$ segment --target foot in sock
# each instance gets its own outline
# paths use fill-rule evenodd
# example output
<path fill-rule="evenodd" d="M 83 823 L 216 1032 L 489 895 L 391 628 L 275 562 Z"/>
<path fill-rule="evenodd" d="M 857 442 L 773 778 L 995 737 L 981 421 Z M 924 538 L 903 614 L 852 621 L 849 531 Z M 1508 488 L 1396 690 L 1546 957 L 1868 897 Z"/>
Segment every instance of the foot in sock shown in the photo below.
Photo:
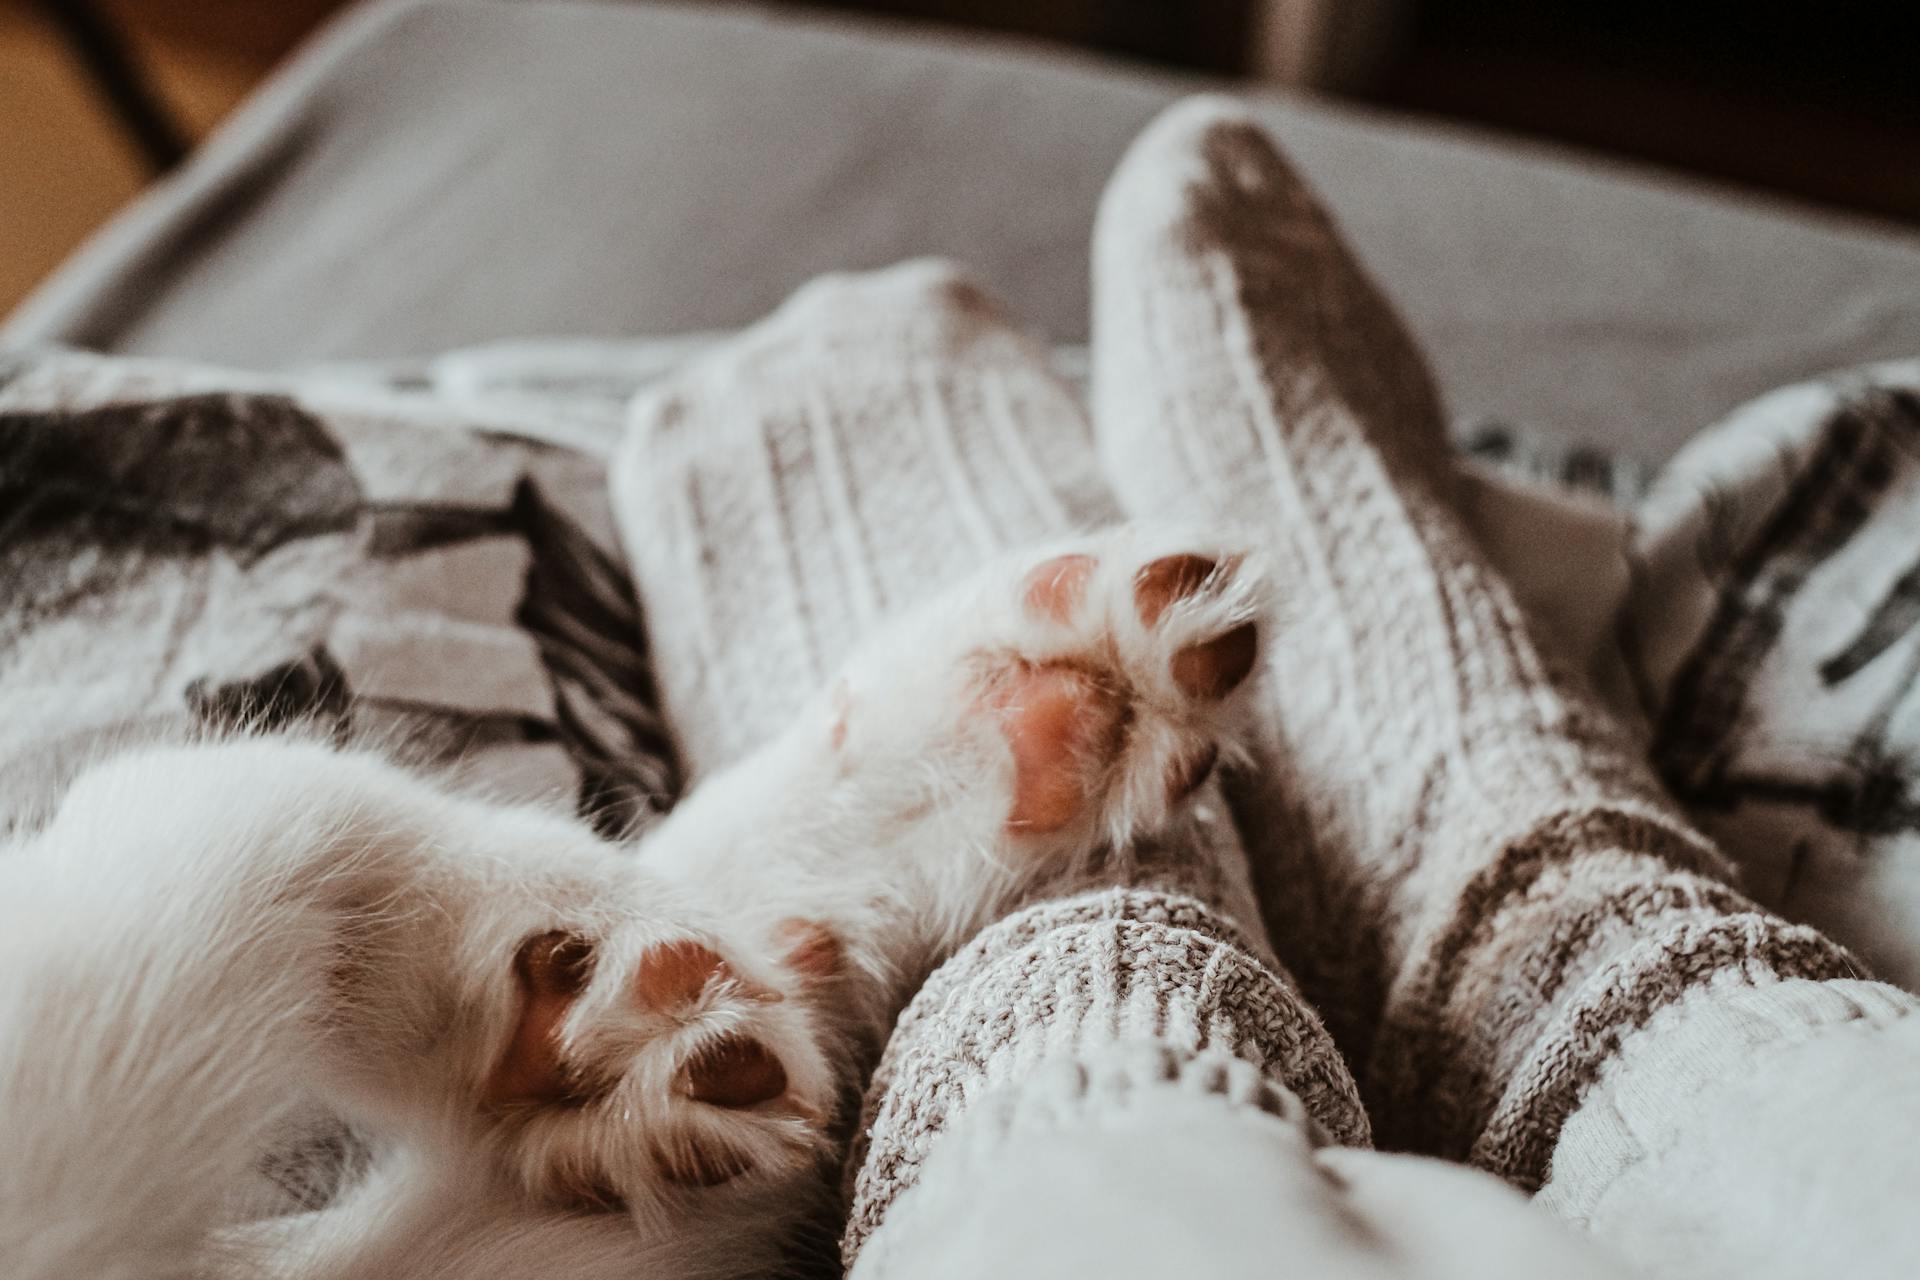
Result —
<path fill-rule="evenodd" d="M 1253 742 L 1257 769 L 1230 781 L 1273 940 L 1348 1051 L 1367 1067 L 1363 1083 L 1383 1142 L 1472 1160 L 1528 1187 L 1544 1178 L 1560 1127 L 1623 1038 L 1690 989 L 1729 972 L 1754 981 L 1852 974 L 1848 957 L 1816 934 L 1767 916 L 1728 886 L 1729 868 L 1665 798 L 1629 735 L 1537 646 L 1507 587 L 1483 560 L 1454 502 L 1441 418 L 1429 375 L 1410 338 L 1270 140 L 1236 108 L 1202 100 L 1170 110 L 1132 148 L 1103 199 L 1095 241 L 1094 405 L 1102 455 L 1121 501 L 1136 515 L 1196 514 L 1259 523 L 1289 624 L 1271 638 Z"/>
<path fill-rule="evenodd" d="M 635 404 L 633 431 L 614 472 L 623 537 L 660 632 L 654 646 L 665 701 L 679 719 L 696 776 L 723 764 L 793 711 L 884 612 L 1006 549 L 1113 522 L 1116 510 L 1094 463 L 1090 430 L 1076 398 L 1047 373 L 1042 352 L 1007 323 L 972 284 L 937 265 L 914 265 L 816 283 L 701 368 Z M 892 1035 L 857 1131 L 861 1143 L 850 1165 L 848 1258 L 912 1180 L 918 1155 L 977 1092 L 955 1057 L 1003 1036 L 1007 1042 L 968 1062 L 998 1079 L 1032 1065 L 1035 1051 L 1112 1034 L 1157 1041 L 1175 1055 L 1208 1046 L 1207 1080 L 1222 1055 L 1238 1059 L 1240 1076 L 1282 1080 L 1340 1140 L 1364 1144 L 1367 1130 L 1350 1077 L 1318 1022 L 1279 973 L 1261 931 L 1242 852 L 1212 782 L 1205 782 L 1174 825 L 1075 876 L 1048 878 L 1006 902 L 1008 913 L 930 979 Z M 1118 582 L 1069 546 L 1021 568 L 1023 607 L 1038 624 L 1064 624 L 1087 597 Z M 1167 545 L 1134 608 L 1207 577 L 1205 560 Z M 1002 708 L 1021 682 L 1042 700 L 1081 686 L 1079 666 L 991 687 L 985 705 Z M 1071 808 L 1083 783 L 1071 774 L 1041 779 L 1016 809 Z M 1207 751 L 1168 753 L 1167 795 L 1192 787 L 1208 766 Z M 1105 711 L 1083 721 L 1072 714 L 1008 744 L 1019 756 L 1035 755 L 1056 729 L 1101 727 Z M 1203 666 L 1226 679 L 1247 656 L 1248 634 L 1230 629 L 1231 643 Z M 1159 804 L 1152 770 L 1140 771 L 1146 804 Z M 983 964 L 996 981 L 976 985 Z"/>

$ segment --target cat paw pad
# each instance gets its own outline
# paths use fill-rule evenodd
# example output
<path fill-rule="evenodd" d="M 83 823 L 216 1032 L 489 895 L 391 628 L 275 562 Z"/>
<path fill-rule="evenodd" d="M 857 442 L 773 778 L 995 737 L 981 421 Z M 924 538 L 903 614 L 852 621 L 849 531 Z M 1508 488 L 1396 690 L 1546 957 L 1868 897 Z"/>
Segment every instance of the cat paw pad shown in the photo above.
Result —
<path fill-rule="evenodd" d="M 833 934 L 809 921 L 786 921 L 764 942 L 773 970 L 754 974 L 698 937 L 594 938 L 582 932 L 555 929 L 526 938 L 514 956 L 515 1011 L 510 1031 L 480 1090 L 480 1109 L 497 1127 L 523 1182 L 538 1196 L 577 1207 L 608 1207 L 681 1189 L 713 1187 L 757 1171 L 791 1172 L 817 1157 L 833 1095 L 831 1069 L 821 1058 L 804 999 L 788 1001 L 836 975 L 842 957 Z"/>
<path fill-rule="evenodd" d="M 1243 553 L 1182 550 L 1148 554 L 1152 536 L 1127 528 L 1041 561 L 1022 576 L 1018 593 L 1020 620 L 1007 660 L 990 667 L 983 702 L 997 713 L 1014 765 L 1008 828 L 1019 835 L 1062 832 L 1088 821 L 1107 826 L 1116 840 L 1133 827 L 1159 820 L 1205 783 L 1219 757 L 1227 701 L 1251 676 L 1259 655 L 1260 584 Z"/>

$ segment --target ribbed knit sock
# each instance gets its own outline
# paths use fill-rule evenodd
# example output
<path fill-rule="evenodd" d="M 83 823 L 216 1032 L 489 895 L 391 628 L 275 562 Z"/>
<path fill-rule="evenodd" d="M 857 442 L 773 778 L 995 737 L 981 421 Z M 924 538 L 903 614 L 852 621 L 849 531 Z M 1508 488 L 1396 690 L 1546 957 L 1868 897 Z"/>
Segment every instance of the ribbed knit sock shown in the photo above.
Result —
<path fill-rule="evenodd" d="M 1243 858 L 1237 842 L 1219 842 L 1176 830 L 1162 849 L 1141 850 L 1135 870 L 1108 886 L 1067 889 L 1004 917 L 934 973 L 898 1021 L 869 1091 L 848 1168 L 851 1210 L 842 1255 L 851 1268 L 900 1200 L 916 1187 L 925 1162 L 953 1126 L 966 1125 L 976 1145 L 983 1130 L 1005 1130 L 1028 1119 L 1035 1106 L 1079 1107 L 1093 1094 L 1112 1105 L 1129 1093 L 1174 1088 L 1297 1124 L 1308 1144 L 1367 1145 L 1370 1130 L 1352 1076 L 1327 1032 L 1294 987 L 1271 968 L 1256 922 L 1237 918 L 1231 900 L 1209 900 L 1190 871 L 1194 859 Z M 886 1274 L 889 1266 L 881 1256 L 862 1265 L 861 1274 Z"/>
<path fill-rule="evenodd" d="M 943 266 L 914 264 L 866 276 L 830 278 L 810 285 L 773 316 L 635 404 L 632 434 L 615 463 L 616 513 L 652 620 L 659 685 L 695 777 L 740 756 L 818 686 L 878 618 L 946 586 L 1000 550 L 1117 519 L 1079 403 L 1048 371 L 1039 348 L 1013 330 L 980 291 Z M 1192 1084 L 1298 1117 L 1310 1115 L 1337 1140 L 1364 1144 L 1368 1132 L 1351 1077 L 1313 1013 L 1277 971 L 1254 905 L 1244 854 L 1210 783 L 1173 829 L 1072 881 L 1047 884 L 933 975 L 893 1035 L 869 1097 L 849 1181 L 856 1201 L 846 1251 L 853 1258 L 944 1130 L 980 1096 L 978 1086 L 1056 1069 L 1066 1057 L 1128 1043 L 1129 1061 L 1193 1061 Z"/>
<path fill-rule="evenodd" d="M 1273 640 L 1263 695 L 1261 766 L 1235 796 L 1274 943 L 1357 1061 L 1382 1144 L 1468 1159 L 1530 1189 L 1545 1179 L 1562 1126 L 1623 1041 L 1662 1009 L 1713 980 L 1751 985 L 1855 975 L 1853 962 L 1819 934 L 1770 917 L 1728 886 L 1729 867 L 1663 795 L 1631 738 L 1540 651 L 1504 582 L 1488 567 L 1456 511 L 1437 395 L 1409 336 L 1270 141 L 1233 108 L 1204 100 L 1172 109 L 1138 141 L 1109 185 L 1095 242 L 1094 409 L 1103 457 L 1123 502 L 1134 514 L 1228 514 L 1268 529 L 1290 622 Z"/>
<path fill-rule="evenodd" d="M 1060 1049 L 1035 1068 L 1000 1083 L 978 1083 L 969 1103 L 854 1257 L 852 1280 L 1041 1280 L 1085 1276 L 1111 1280 L 1155 1280 L 1188 1276 L 1241 1280 L 1278 1276 L 1379 1280 L 1620 1280 L 1633 1273 L 1491 1176 L 1443 1161 L 1330 1145 L 1298 1097 L 1232 1054 L 1096 1038 L 1078 1050 Z"/>
<path fill-rule="evenodd" d="M 637 400 L 611 476 L 620 532 L 654 628 L 656 673 L 689 770 L 697 778 L 740 756 L 785 722 L 879 619 L 942 589 L 1001 550 L 1112 522 L 1118 515 L 1094 457 L 1085 416 L 1071 391 L 1050 373 L 1042 348 L 1012 327 L 983 292 L 946 264 L 919 261 L 866 275 L 825 277 L 804 287 L 771 316 Z"/>

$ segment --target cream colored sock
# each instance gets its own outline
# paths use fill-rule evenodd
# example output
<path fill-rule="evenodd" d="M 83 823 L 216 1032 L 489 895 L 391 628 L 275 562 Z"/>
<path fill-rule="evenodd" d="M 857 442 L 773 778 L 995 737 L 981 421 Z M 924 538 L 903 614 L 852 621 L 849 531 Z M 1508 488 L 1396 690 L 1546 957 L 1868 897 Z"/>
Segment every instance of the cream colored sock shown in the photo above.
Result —
<path fill-rule="evenodd" d="M 1731 975 L 1747 983 L 1854 976 L 1853 962 L 1825 938 L 1767 915 L 1727 885 L 1729 867 L 1664 796 L 1632 739 L 1538 648 L 1510 593 L 1461 524 L 1432 381 L 1407 333 L 1265 135 L 1232 107 L 1204 100 L 1170 110 L 1132 148 L 1103 199 L 1095 243 L 1094 409 L 1109 475 L 1131 512 L 1230 515 L 1269 529 L 1293 620 L 1270 648 L 1260 768 L 1236 797 L 1274 943 L 1357 1061 L 1383 1144 L 1468 1159 L 1530 1189 L 1544 1181 L 1563 1125 L 1626 1036 L 1697 987 Z"/>
<path fill-rule="evenodd" d="M 1118 515 L 1094 459 L 1085 415 L 1071 392 L 1050 373 L 1040 347 L 1011 326 L 982 291 L 945 263 L 917 262 L 866 275 L 825 277 L 803 288 L 769 318 L 637 400 L 612 472 L 616 517 L 652 625 L 656 672 L 689 769 L 695 779 L 736 758 L 786 721 L 880 618 L 944 587 L 998 551 L 1112 522 Z"/>
<path fill-rule="evenodd" d="M 1308 1145 L 1367 1146 L 1370 1128 L 1348 1067 L 1310 1007 L 1265 958 L 1266 950 L 1226 904 L 1195 895 L 1181 865 L 1210 851 L 1180 834 L 1123 884 L 1056 894 L 999 920 L 932 976 L 897 1023 L 868 1094 L 848 1168 L 850 1213 L 842 1257 L 862 1275 L 914 1274 L 882 1245 L 878 1258 L 861 1261 L 869 1241 L 885 1241 L 888 1215 L 917 1187 L 924 1167 L 957 1125 L 967 1130 L 969 1145 L 1024 1124 L 1033 1106 L 1102 1107 L 1170 1088 L 1209 1098 L 1248 1121 L 1275 1116 L 1297 1127 Z M 964 1192 L 949 1177 L 936 1202 Z"/>
<path fill-rule="evenodd" d="M 1081 407 L 979 290 L 944 266 L 917 264 L 811 284 L 771 318 L 635 405 L 633 433 L 615 463 L 616 513 L 653 626 L 659 685 L 695 778 L 735 758 L 782 722 L 880 616 L 941 588 L 998 550 L 1115 520 Z M 934 974 L 892 1036 L 869 1097 L 848 1179 L 853 1206 L 845 1253 L 852 1260 L 952 1122 L 969 1113 L 981 1081 L 1012 1082 L 1124 1041 L 1140 1061 L 1195 1061 L 1194 1082 L 1318 1126 L 1342 1142 L 1365 1143 L 1368 1128 L 1350 1075 L 1318 1020 L 1279 972 L 1261 930 L 1241 848 L 1211 783 L 1176 829 L 1072 882 L 1052 883 Z"/>

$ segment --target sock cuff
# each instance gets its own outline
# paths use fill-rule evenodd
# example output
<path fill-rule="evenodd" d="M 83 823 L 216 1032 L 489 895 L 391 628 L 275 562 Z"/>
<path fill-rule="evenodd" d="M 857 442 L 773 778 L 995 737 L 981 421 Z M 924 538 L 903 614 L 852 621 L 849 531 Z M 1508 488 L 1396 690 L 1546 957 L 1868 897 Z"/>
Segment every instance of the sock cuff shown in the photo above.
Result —
<path fill-rule="evenodd" d="M 1652 933 L 1755 910 L 1750 901 L 1724 882 L 1729 870 L 1719 852 L 1659 807 L 1623 802 L 1553 813 L 1507 843 L 1454 890 L 1433 895 L 1448 905 L 1436 924 L 1416 941 L 1388 1001 L 1367 1074 L 1372 1096 L 1408 1105 L 1384 1106 L 1380 1119 L 1394 1146 L 1462 1159 L 1515 1071 L 1556 1014 L 1593 975 Z"/>
<path fill-rule="evenodd" d="M 953 1194 L 956 1160 L 963 1180 L 994 1177 L 1004 1171 L 1008 1145 L 1020 1139 L 1071 1140 L 1073 1135 L 1122 1127 L 1136 1114 L 1163 1123 L 1169 1114 L 1202 1114 L 1208 1108 L 1241 1120 L 1267 1116 L 1289 1126 L 1307 1152 L 1335 1145 L 1298 1096 L 1243 1058 L 1217 1050 L 1193 1051 L 1161 1041 L 1123 1039 L 1048 1056 L 1019 1078 L 987 1089 L 954 1121 L 942 1147 L 947 1195 Z M 929 1186 L 918 1197 L 911 1193 L 918 1184 L 917 1165 L 912 1179 L 903 1179 L 874 1213 L 856 1211 L 842 1240 L 842 1264 L 851 1275 L 857 1257 L 865 1266 L 861 1274 L 888 1274 L 891 1245 L 927 1225 L 942 1226 L 935 1216 L 950 1209 L 952 1203 Z"/>
<path fill-rule="evenodd" d="M 1619 1178 L 1638 1165 L 1661 1158 L 1701 1110 L 1703 1096 L 1731 1081 L 1743 1080 L 1780 1055 L 1831 1037 L 1913 1031 L 1920 998 L 1883 983 L 1848 979 L 1813 980 L 1796 978 L 1756 981 L 1747 974 L 1731 972 L 1692 988 L 1623 1038 L 1562 1128 L 1538 1199 L 1556 1216 L 1582 1227 Z"/>
<path fill-rule="evenodd" d="M 848 1167 L 851 1210 L 844 1248 L 850 1259 L 899 1195 L 913 1185 L 923 1162 L 944 1132 L 996 1088 L 1046 1075 L 1060 1059 L 1110 1064 L 1080 1080 L 1187 1080 L 1263 1106 L 1260 1079 L 1285 1090 L 1333 1141 L 1365 1146 L 1370 1132 L 1352 1077 L 1316 1016 L 1290 985 L 1233 941 L 1238 929 L 1196 898 L 1132 887 L 1092 892 L 1030 906 L 989 928 L 930 978 L 897 1024 L 869 1090 Z M 1113 1046 L 1130 1042 L 1158 1044 L 1159 1064 L 1137 1076 L 1117 1069 Z M 1206 1061 L 1189 1079 L 1184 1062 Z M 1229 1059 L 1242 1066 L 1214 1068 Z"/>
<path fill-rule="evenodd" d="M 1162 885 L 1142 886 L 1110 885 L 1051 899 L 1009 914 L 977 934 L 960 953 L 931 975 L 896 1026 L 908 1030 L 919 1018 L 948 1004 L 954 995 L 984 971 L 1042 942 L 1048 935 L 1081 926 L 1116 924 L 1151 927 L 1212 940 L 1252 956 L 1260 952 L 1255 938 L 1222 911 L 1197 894 Z"/>
<path fill-rule="evenodd" d="M 1472 1146 L 1471 1161 L 1531 1192 L 1544 1182 L 1563 1126 L 1628 1038 L 1697 989 L 1770 987 L 1785 983 L 1864 979 L 1866 970 L 1842 948 L 1811 927 L 1790 924 L 1757 909 L 1706 920 L 1685 920 L 1647 938 L 1589 977 L 1562 1008 L 1507 1082 L 1500 1101 Z"/>

